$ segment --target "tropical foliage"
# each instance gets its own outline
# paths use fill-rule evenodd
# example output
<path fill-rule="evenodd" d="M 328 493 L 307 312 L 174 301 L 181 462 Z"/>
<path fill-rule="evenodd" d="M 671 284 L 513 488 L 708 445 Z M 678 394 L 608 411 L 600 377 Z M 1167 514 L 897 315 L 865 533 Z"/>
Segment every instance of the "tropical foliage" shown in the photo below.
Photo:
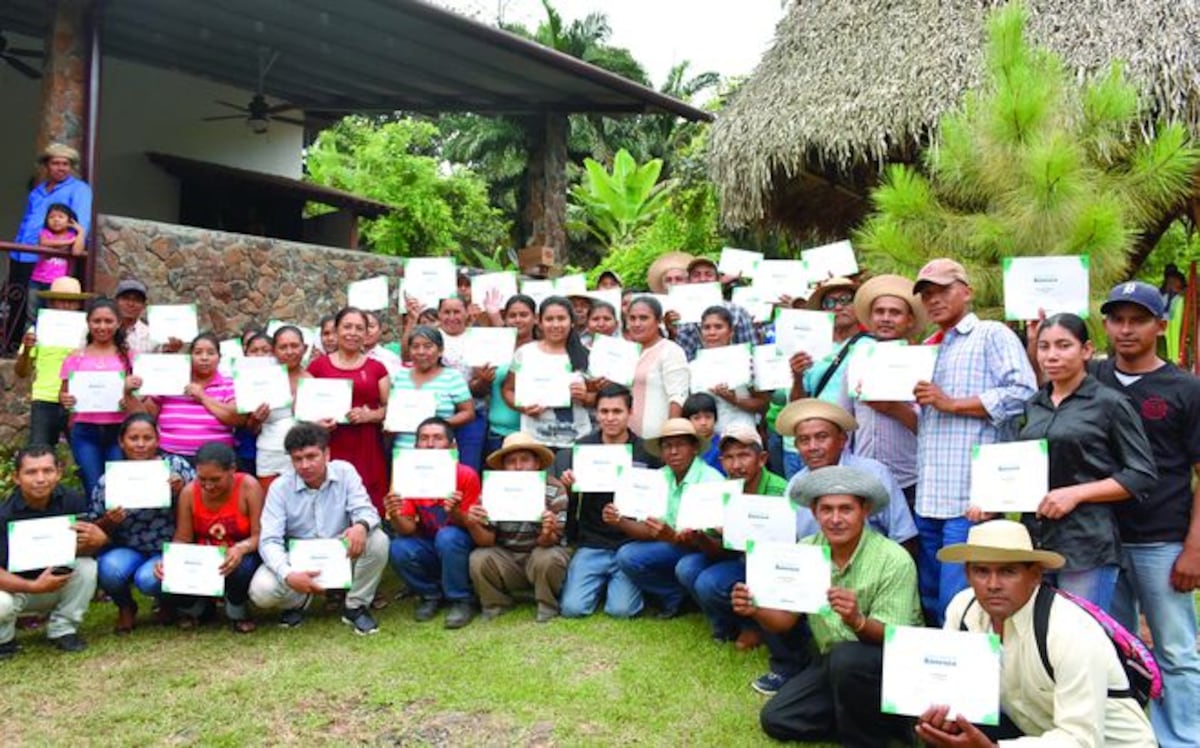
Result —
<path fill-rule="evenodd" d="M 630 242 L 639 231 L 649 225 L 665 209 L 674 184 L 658 181 L 663 166 L 661 159 L 655 159 L 639 166 L 627 150 L 621 149 L 615 156 L 611 173 L 600 163 L 590 158 L 584 160 L 585 173 L 580 183 L 571 190 L 571 203 L 568 214 L 573 214 L 569 227 L 578 230 L 584 227 L 607 249 Z"/>

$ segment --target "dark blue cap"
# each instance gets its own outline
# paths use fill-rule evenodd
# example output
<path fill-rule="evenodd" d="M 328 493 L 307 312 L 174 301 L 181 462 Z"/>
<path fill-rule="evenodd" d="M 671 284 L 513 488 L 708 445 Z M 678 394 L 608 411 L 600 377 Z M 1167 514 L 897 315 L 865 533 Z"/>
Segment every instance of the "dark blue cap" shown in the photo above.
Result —
<path fill-rule="evenodd" d="M 1157 318 L 1165 317 L 1166 310 L 1161 294 L 1158 289 L 1147 283 L 1140 281 L 1128 281 L 1116 285 L 1110 292 L 1106 301 L 1101 307 L 1101 314 L 1108 314 L 1115 305 L 1122 303 L 1131 303 L 1141 306 Z"/>

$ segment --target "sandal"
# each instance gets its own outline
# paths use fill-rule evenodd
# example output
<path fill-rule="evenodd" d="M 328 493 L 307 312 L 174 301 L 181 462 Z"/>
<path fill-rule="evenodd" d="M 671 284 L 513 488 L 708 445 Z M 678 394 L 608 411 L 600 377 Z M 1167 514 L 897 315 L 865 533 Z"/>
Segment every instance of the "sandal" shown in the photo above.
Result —
<path fill-rule="evenodd" d="M 370 605 L 372 610 L 381 610 L 387 608 L 391 602 L 386 595 L 380 592 L 377 592 Z"/>
<path fill-rule="evenodd" d="M 118 614 L 115 626 L 115 634 L 119 636 L 130 634 L 134 628 L 138 609 L 136 604 L 131 606 L 124 606 L 118 607 Z"/>
<path fill-rule="evenodd" d="M 233 631 L 238 634 L 249 634 L 254 632 L 257 627 L 255 621 L 249 618 L 236 620 L 230 620 L 230 625 Z"/>

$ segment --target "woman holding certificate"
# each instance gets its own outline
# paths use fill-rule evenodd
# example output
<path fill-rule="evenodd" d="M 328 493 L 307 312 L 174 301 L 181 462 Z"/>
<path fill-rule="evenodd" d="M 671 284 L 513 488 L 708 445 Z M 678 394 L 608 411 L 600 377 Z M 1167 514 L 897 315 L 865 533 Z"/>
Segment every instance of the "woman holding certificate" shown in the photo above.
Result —
<path fill-rule="evenodd" d="M 300 379 L 309 376 L 303 367 L 303 358 L 306 350 L 301 329 L 291 325 L 285 325 L 276 330 L 272 339 L 274 358 L 285 367 L 292 396 L 292 404 L 269 409 L 265 404 L 249 415 L 247 427 L 256 432 L 256 474 L 265 492 L 275 478 L 291 468 L 290 457 L 284 449 L 284 438 L 287 432 L 296 422 L 294 415 L 294 404 Z"/>
<path fill-rule="evenodd" d="M 663 337 L 661 331 L 663 316 L 662 307 L 656 299 L 642 295 L 631 302 L 626 318 L 628 337 L 643 347 L 636 367 L 633 387 L 634 405 L 629 428 L 643 440 L 660 436 L 662 426 L 668 419 L 681 417 L 683 404 L 689 393 L 689 370 L 685 353 L 679 345 Z"/>
<path fill-rule="evenodd" d="M 128 376 L 131 366 L 129 352 L 115 302 L 106 298 L 98 298 L 89 303 L 86 310 L 87 332 L 84 347 L 66 357 L 60 371 L 61 384 L 59 402 L 71 412 L 69 441 L 87 496 L 92 494 L 107 462 L 121 459 L 121 451 L 118 441 L 118 428 L 124 417 L 123 409 L 136 401 L 131 392 L 136 382 Z"/>
<path fill-rule="evenodd" d="M 469 320 L 466 303 L 461 297 L 449 297 L 440 300 L 437 308 L 438 326 L 443 338 L 442 361 L 445 366 L 455 370 L 461 375 L 474 399 L 472 417 L 469 421 L 455 425 L 456 437 L 461 461 L 479 472 L 482 468 L 487 428 L 487 399 L 489 384 L 476 376 L 473 367 L 467 363 L 466 348 L 467 339 L 466 330 Z"/>
<path fill-rule="evenodd" d="M 510 362 L 495 366 L 475 370 L 475 375 L 489 382 L 491 390 L 488 412 L 488 431 L 485 452 L 489 455 L 501 447 L 505 437 L 521 429 L 521 414 L 509 406 L 503 395 L 503 387 L 511 367 Z M 517 330 L 515 348 L 519 348 L 533 341 L 535 336 L 536 314 L 536 302 L 527 295 L 519 294 L 509 298 L 502 310 L 504 325 Z"/>
<path fill-rule="evenodd" d="M 588 391 L 583 379 L 588 365 L 588 353 L 577 333 L 571 302 L 560 296 L 551 296 L 541 303 L 538 322 L 541 339 L 527 343 L 516 350 L 511 368 L 504 381 L 502 391 L 505 402 L 521 414 L 521 430 L 552 450 L 569 447 L 592 430 L 588 409 L 595 405 L 595 394 Z"/>
<path fill-rule="evenodd" d="M 406 343 L 411 365 L 400 370 L 392 379 L 391 386 L 392 396 L 398 405 L 414 391 L 433 394 L 434 411 L 415 414 L 411 420 L 418 424 L 431 416 L 442 418 L 457 430 L 473 421 L 475 417 L 474 401 L 463 376 L 458 370 L 443 365 L 444 337 L 437 329 L 419 325 L 409 333 Z M 415 431 L 398 431 L 395 444 L 397 448 L 413 448 L 416 440 Z"/>
<path fill-rule="evenodd" d="M 724 433 L 734 428 L 745 427 L 753 430 L 757 428 L 758 417 L 766 412 L 771 393 L 762 393 L 749 390 L 750 381 L 729 381 L 734 377 L 744 379 L 751 373 L 750 348 L 744 345 L 746 357 L 745 366 L 738 362 L 733 366 L 721 368 L 723 373 L 730 375 L 725 380 L 712 385 L 709 389 L 716 401 L 717 409 L 716 433 Z M 700 326 L 702 350 L 725 353 L 736 349 L 728 348 L 733 345 L 734 329 L 733 316 L 725 306 L 711 306 L 703 312 Z M 706 354 L 700 353 L 695 361 L 703 367 Z M 705 377 L 709 382 L 722 377 L 710 375 Z"/>

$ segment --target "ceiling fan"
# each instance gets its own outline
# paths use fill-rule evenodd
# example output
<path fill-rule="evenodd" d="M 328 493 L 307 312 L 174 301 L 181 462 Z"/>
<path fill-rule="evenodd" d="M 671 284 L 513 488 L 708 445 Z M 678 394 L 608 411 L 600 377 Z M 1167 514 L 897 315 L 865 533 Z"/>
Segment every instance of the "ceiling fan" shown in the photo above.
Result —
<path fill-rule="evenodd" d="M 215 100 L 216 104 L 238 111 L 237 115 L 226 115 L 205 117 L 202 121 L 215 121 L 243 119 L 254 134 L 265 134 L 271 121 L 278 121 L 303 127 L 306 123 L 300 119 L 278 116 L 279 113 L 291 110 L 300 110 L 299 106 L 289 103 L 269 105 L 264 95 L 264 82 L 267 74 L 279 56 L 278 52 L 265 49 L 259 49 L 259 68 L 256 92 L 248 103 L 242 106 L 223 100 Z"/>
<path fill-rule="evenodd" d="M 0 59 L 17 71 L 27 77 L 33 79 L 39 79 L 43 76 L 40 70 L 25 62 L 21 58 L 41 59 L 44 51 L 31 49 L 10 48 L 4 35 L 0 32 Z"/>

